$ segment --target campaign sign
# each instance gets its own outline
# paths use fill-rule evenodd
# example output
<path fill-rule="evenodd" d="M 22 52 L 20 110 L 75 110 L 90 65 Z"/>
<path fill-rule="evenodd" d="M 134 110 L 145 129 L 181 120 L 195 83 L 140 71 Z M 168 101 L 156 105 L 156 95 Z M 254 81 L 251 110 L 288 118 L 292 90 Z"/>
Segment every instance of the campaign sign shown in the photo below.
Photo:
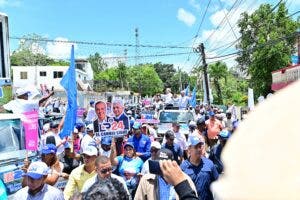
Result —
<path fill-rule="evenodd" d="M 22 121 L 25 131 L 25 146 L 26 150 L 29 150 L 34 151 L 38 149 L 38 112 L 36 111 L 31 111 L 23 113 Z"/>
<path fill-rule="evenodd" d="M 157 118 L 156 120 L 152 114 L 142 114 L 141 117 L 141 119 L 137 119 L 136 121 L 142 124 L 146 123 L 149 124 L 158 124 L 160 122 Z"/>
<path fill-rule="evenodd" d="M 97 119 L 93 122 L 94 132 L 96 136 L 96 137 L 109 136 L 116 137 L 120 137 L 127 134 L 130 128 L 129 117 L 125 114 L 124 110 L 124 106 L 122 100 L 115 100 L 111 103 L 103 101 L 99 101 L 95 103 L 95 110 L 97 117 Z"/>

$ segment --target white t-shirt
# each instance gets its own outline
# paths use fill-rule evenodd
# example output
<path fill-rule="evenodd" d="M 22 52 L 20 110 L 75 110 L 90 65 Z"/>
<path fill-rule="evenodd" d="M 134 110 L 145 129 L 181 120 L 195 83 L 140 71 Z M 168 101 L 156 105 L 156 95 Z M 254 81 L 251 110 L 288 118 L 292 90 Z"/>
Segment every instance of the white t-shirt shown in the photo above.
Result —
<path fill-rule="evenodd" d="M 188 147 L 185 135 L 184 134 L 180 132 L 176 132 L 175 134 L 175 138 L 174 143 L 178 144 L 183 150 L 187 150 Z"/>
<path fill-rule="evenodd" d="M 95 109 L 93 107 L 89 107 L 86 118 L 85 120 L 90 122 L 94 120 L 96 117 Z"/>

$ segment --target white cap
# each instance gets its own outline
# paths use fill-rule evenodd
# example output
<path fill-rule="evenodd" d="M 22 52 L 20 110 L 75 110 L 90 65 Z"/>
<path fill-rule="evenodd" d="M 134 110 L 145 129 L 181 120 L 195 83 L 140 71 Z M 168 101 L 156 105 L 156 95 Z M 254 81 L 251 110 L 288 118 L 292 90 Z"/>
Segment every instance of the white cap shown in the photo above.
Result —
<path fill-rule="evenodd" d="M 20 96 L 25 94 L 30 92 L 24 88 L 18 88 L 15 93 L 16 93 L 16 96 Z"/>
<path fill-rule="evenodd" d="M 28 176 L 34 179 L 41 179 L 44 175 L 48 175 L 49 169 L 45 162 L 39 161 L 35 161 L 37 162 L 32 162 L 29 166 L 29 167 L 27 171 L 23 176 Z"/>
<path fill-rule="evenodd" d="M 151 141 L 151 147 L 153 147 L 157 149 L 161 149 L 161 144 L 158 142 L 157 141 L 153 141 L 152 143 Z"/>
<path fill-rule="evenodd" d="M 87 125 L 87 126 L 86 130 L 89 131 L 94 131 L 94 126 L 92 122 L 91 124 Z"/>
<path fill-rule="evenodd" d="M 83 154 L 85 154 L 91 156 L 97 156 L 98 155 L 98 151 L 97 151 L 96 147 L 92 146 L 88 146 L 84 149 L 83 150 Z"/>

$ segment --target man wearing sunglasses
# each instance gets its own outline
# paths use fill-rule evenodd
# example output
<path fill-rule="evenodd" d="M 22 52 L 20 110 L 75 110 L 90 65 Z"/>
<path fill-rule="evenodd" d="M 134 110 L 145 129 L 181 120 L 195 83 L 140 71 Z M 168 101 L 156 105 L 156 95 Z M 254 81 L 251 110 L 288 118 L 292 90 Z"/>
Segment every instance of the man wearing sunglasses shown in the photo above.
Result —
<path fill-rule="evenodd" d="M 91 200 L 96 199 L 130 199 L 130 195 L 125 182 L 124 179 L 114 174 L 112 174 L 112 166 L 109 158 L 105 156 L 100 156 L 96 159 L 95 164 L 97 174 L 93 177 L 87 180 L 84 185 L 81 191 L 82 195 L 83 195 L 83 199 L 87 199 Z"/>

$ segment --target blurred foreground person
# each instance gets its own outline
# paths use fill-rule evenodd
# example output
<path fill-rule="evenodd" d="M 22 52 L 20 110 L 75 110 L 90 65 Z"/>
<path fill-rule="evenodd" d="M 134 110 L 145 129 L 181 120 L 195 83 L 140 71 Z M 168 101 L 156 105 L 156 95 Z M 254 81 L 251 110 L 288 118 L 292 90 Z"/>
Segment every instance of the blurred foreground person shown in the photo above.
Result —
<path fill-rule="evenodd" d="M 135 195 L 135 200 L 145 200 L 150 199 L 152 200 L 179 199 L 179 197 L 176 193 L 173 185 L 169 184 L 163 177 L 162 174 L 158 175 L 159 174 L 154 174 L 148 173 L 150 174 L 145 174 L 141 179 Z M 172 151 L 168 149 L 162 149 L 157 152 L 157 160 L 174 160 L 174 157 Z M 196 191 L 195 185 L 188 175 L 185 174 L 185 179 L 189 181 L 188 182 L 191 188 L 195 191 Z M 151 173 L 151 168 L 150 171 Z"/>
<path fill-rule="evenodd" d="M 300 153 L 299 143 L 300 139 L 298 124 L 299 124 L 300 98 L 300 80 L 284 89 L 279 91 L 271 97 L 259 104 L 250 112 L 245 120 L 240 123 L 238 129 L 231 137 L 223 151 L 222 156 L 226 176 L 221 176 L 219 180 L 212 184 L 212 189 L 217 199 L 247 199 L 251 200 L 260 199 L 299 199 L 299 185 L 300 170 L 299 172 L 300 161 L 299 157 Z"/>
<path fill-rule="evenodd" d="M 45 183 L 45 181 L 47 177 L 49 169 L 47 165 L 44 162 L 38 161 L 30 164 L 28 170 L 27 168 L 27 173 L 23 174 L 25 181 L 27 184 L 27 186 L 18 191 L 14 196 L 14 200 L 39 200 L 43 199 L 52 200 L 62 200 L 64 199 L 63 194 L 60 190 L 56 188 Z"/>
<path fill-rule="evenodd" d="M 160 168 L 162 172 L 164 180 L 170 184 L 173 185 L 176 192 L 179 197 L 180 200 L 198 200 L 197 193 L 193 190 L 186 177 L 186 175 L 180 168 L 176 162 L 176 161 L 167 160 L 163 160 L 161 161 L 160 162 Z"/>
<path fill-rule="evenodd" d="M 102 200 L 111 199 L 128 200 L 130 199 L 130 195 L 125 182 L 122 177 L 120 177 L 114 174 L 112 174 L 112 166 L 109 158 L 105 156 L 100 156 L 96 159 L 95 163 L 97 174 L 93 177 L 87 180 L 84 185 L 82 191 L 81 191 L 83 195 L 83 199 L 91 200 L 104 199 Z"/>

